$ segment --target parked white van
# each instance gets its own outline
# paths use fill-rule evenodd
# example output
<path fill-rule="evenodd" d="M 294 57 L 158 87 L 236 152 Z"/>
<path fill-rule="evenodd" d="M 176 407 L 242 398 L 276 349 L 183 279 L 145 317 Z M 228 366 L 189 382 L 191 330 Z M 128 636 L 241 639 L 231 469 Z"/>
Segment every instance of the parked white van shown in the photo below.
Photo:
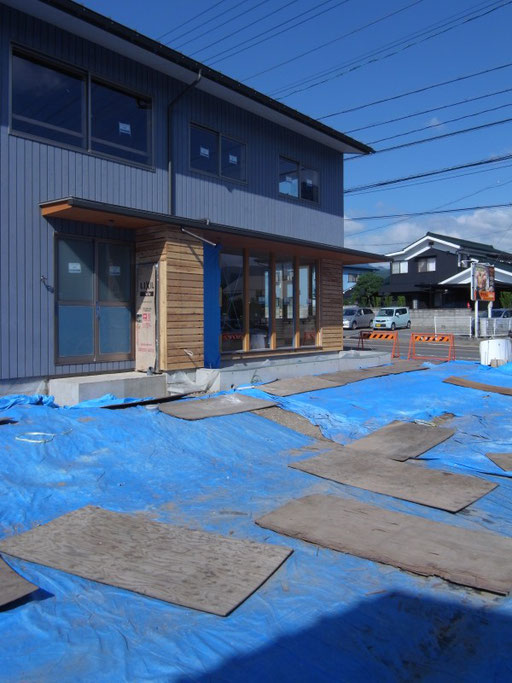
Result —
<path fill-rule="evenodd" d="M 373 329 L 387 329 L 394 330 L 398 328 L 410 328 L 411 324 L 409 312 L 409 309 L 405 307 L 386 307 L 379 310 L 375 317 L 373 325 Z"/>

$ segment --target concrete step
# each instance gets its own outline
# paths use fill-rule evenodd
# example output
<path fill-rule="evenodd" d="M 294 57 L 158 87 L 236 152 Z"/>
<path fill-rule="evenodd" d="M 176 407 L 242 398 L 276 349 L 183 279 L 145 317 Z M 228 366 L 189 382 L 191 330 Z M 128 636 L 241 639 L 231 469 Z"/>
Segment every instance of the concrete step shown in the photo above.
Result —
<path fill-rule="evenodd" d="M 126 398 L 131 397 L 140 399 L 150 397 L 154 398 L 167 396 L 166 375 L 147 375 L 142 372 L 128 372 L 107 374 L 69 377 L 53 379 L 49 380 L 48 393 L 54 397 L 57 404 L 70 406 L 86 400 L 96 399 L 106 394 L 113 394 L 118 398 Z"/>

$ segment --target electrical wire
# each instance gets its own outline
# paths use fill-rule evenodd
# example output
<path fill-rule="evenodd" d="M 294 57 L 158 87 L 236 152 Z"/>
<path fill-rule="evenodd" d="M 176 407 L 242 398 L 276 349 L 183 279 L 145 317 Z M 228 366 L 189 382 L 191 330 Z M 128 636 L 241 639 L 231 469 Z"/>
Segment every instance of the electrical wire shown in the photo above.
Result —
<path fill-rule="evenodd" d="M 486 94 L 472 97 L 449 104 L 442 105 L 417 112 L 412 113 L 391 119 L 370 124 L 345 131 L 348 135 L 363 130 L 401 121 L 421 115 L 431 113 L 456 106 L 487 98 L 501 94 L 512 92 L 512 88 L 507 88 Z"/>
<path fill-rule="evenodd" d="M 410 48 L 425 42 L 448 32 L 463 25 L 479 19 L 492 13 L 510 4 L 512 0 L 508 0 L 507 2 L 496 7 L 493 7 L 475 16 L 467 16 L 451 26 L 446 26 L 433 34 L 421 37 L 406 44 L 399 45 L 394 51 L 381 56 L 377 56 L 379 52 L 383 52 L 385 48 L 375 51 L 375 55 L 369 59 L 358 63 L 354 60 L 353 66 L 308 85 L 291 90 L 290 87 L 280 89 L 278 92 L 283 94 L 270 93 L 278 100 L 285 99 L 295 94 L 304 92 L 350 73 L 370 64 L 376 63 L 388 58 L 396 55 Z M 309 78 L 304 80 L 305 83 L 313 79 Z"/>
<path fill-rule="evenodd" d="M 265 69 L 242 79 L 242 82 L 246 82 L 264 74 L 268 73 L 274 70 L 304 57 L 346 38 L 364 30 L 398 14 L 424 1 L 425 0 L 416 0 L 408 5 L 385 15 L 375 20 L 354 29 L 348 32 L 326 42 L 314 48 L 308 50 L 286 60 Z"/>
<path fill-rule="evenodd" d="M 333 0 L 326 0 L 313 8 L 306 11 L 271 28 L 256 35 L 229 48 L 208 57 L 205 59 L 212 65 L 229 58 L 256 46 L 288 31 L 312 20 L 349 2 L 351 0 L 342 0 L 314 15 L 276 32 L 269 36 L 263 37 L 278 28 L 287 24 L 331 2 Z M 263 38 L 246 47 L 243 46 L 259 37 Z M 226 53 L 236 49 L 236 51 L 226 56 L 222 56 Z M 222 59 L 215 59 L 220 56 Z M 238 47 L 242 48 L 237 50 Z"/>
<path fill-rule="evenodd" d="M 506 123 L 512 122 L 512 117 L 510 117 L 505 119 L 455 131 L 428 138 L 424 138 L 397 145 L 376 150 L 374 152 L 371 156 L 382 153 L 410 147 L 420 144 L 437 141 L 462 134 L 473 132 L 490 128 L 498 125 L 502 125 Z M 349 156 L 345 157 L 345 161 L 349 161 L 366 157 L 366 154 L 359 154 L 357 155 Z"/>
<path fill-rule="evenodd" d="M 220 0 L 207 9 L 200 12 L 188 19 L 184 22 L 170 29 L 158 37 L 157 40 L 161 41 L 165 37 L 196 19 L 203 16 L 228 0 Z"/>
<path fill-rule="evenodd" d="M 211 38 L 212 32 L 234 21 L 240 17 L 245 16 L 270 1 L 268 0 L 261 0 L 260 2 L 246 10 L 243 11 L 230 18 L 218 25 L 210 28 L 197 36 L 178 45 L 176 49 L 180 49 L 185 45 L 198 40 L 205 35 L 209 34 Z M 236 30 L 236 32 L 242 31 L 246 28 L 266 19 L 267 17 L 280 11 L 298 0 L 292 0 L 290 2 L 259 19 L 251 22 Z M 225 40 L 226 38 L 233 37 L 233 29 L 231 32 L 209 44 L 192 52 L 191 55 L 195 55 L 213 45 L 215 45 Z M 245 3 L 242 1 L 239 6 Z"/>
<path fill-rule="evenodd" d="M 413 174 L 408 176 L 391 179 L 365 185 L 356 186 L 346 189 L 344 193 L 349 194 L 359 191 L 392 185 L 410 180 L 414 180 L 431 176 L 438 175 L 452 171 L 490 164 L 498 163 L 498 162 L 512 159 L 512 153 L 497 157 L 475 161 L 434 170 Z"/>
<path fill-rule="evenodd" d="M 251 0 L 242 0 L 234 5 L 206 21 L 203 21 L 199 26 L 195 26 L 187 31 L 173 38 L 166 42 L 167 46 L 172 42 L 180 40 L 191 33 L 192 33 L 205 27 L 206 25 L 232 11 L 238 9 L 243 5 L 244 5 Z M 197 36 L 189 38 L 180 44 L 176 44 L 175 49 L 179 49 L 183 46 L 198 39 L 207 33 L 211 32 L 233 20 L 232 18 L 213 27 L 211 27 L 204 32 Z"/>
<path fill-rule="evenodd" d="M 470 118 L 509 107 L 512 106 L 511 102 L 489 108 L 461 116 L 455 118 L 437 122 L 420 128 L 413 129 L 397 134 L 369 142 L 368 145 L 373 145 L 382 142 L 413 134 L 413 133 L 420 132 Z"/>
<path fill-rule="evenodd" d="M 393 214 L 377 216 L 367 216 L 357 217 L 350 220 L 358 221 L 391 219 L 416 217 L 421 216 L 441 214 L 451 213 L 465 211 L 474 211 L 487 209 L 512 207 L 512 203 L 507 203 L 464 207 L 453 209 L 435 210 L 397 214 Z"/>

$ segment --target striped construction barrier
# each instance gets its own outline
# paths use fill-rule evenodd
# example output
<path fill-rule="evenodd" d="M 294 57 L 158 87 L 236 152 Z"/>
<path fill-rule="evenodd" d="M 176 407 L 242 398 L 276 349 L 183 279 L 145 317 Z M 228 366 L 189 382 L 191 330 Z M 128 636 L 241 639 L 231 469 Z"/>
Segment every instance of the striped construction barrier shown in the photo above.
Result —
<path fill-rule="evenodd" d="M 446 361 L 455 360 L 455 353 L 454 334 L 440 334 L 418 333 L 413 333 L 410 338 L 408 355 L 408 359 L 421 360 L 435 360 Z M 449 345 L 448 346 L 447 356 L 426 356 L 418 355 L 416 348 L 416 343 L 439 344 Z"/>
<path fill-rule="evenodd" d="M 380 331 L 379 332 L 373 331 L 360 331 L 360 333 L 357 348 L 363 350 L 364 350 L 364 340 L 392 341 L 393 343 L 391 358 L 400 358 L 398 332 L 394 331 L 386 331 L 388 332 Z"/>

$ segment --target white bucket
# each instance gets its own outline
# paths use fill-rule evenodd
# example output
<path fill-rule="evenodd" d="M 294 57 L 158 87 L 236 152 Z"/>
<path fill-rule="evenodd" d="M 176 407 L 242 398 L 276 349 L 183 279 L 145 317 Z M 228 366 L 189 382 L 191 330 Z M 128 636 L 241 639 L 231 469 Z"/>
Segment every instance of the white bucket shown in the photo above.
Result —
<path fill-rule="evenodd" d="M 480 361 L 482 365 L 491 365 L 492 360 L 502 361 L 506 363 L 510 362 L 512 359 L 512 340 L 508 339 L 493 339 L 480 342 Z"/>

